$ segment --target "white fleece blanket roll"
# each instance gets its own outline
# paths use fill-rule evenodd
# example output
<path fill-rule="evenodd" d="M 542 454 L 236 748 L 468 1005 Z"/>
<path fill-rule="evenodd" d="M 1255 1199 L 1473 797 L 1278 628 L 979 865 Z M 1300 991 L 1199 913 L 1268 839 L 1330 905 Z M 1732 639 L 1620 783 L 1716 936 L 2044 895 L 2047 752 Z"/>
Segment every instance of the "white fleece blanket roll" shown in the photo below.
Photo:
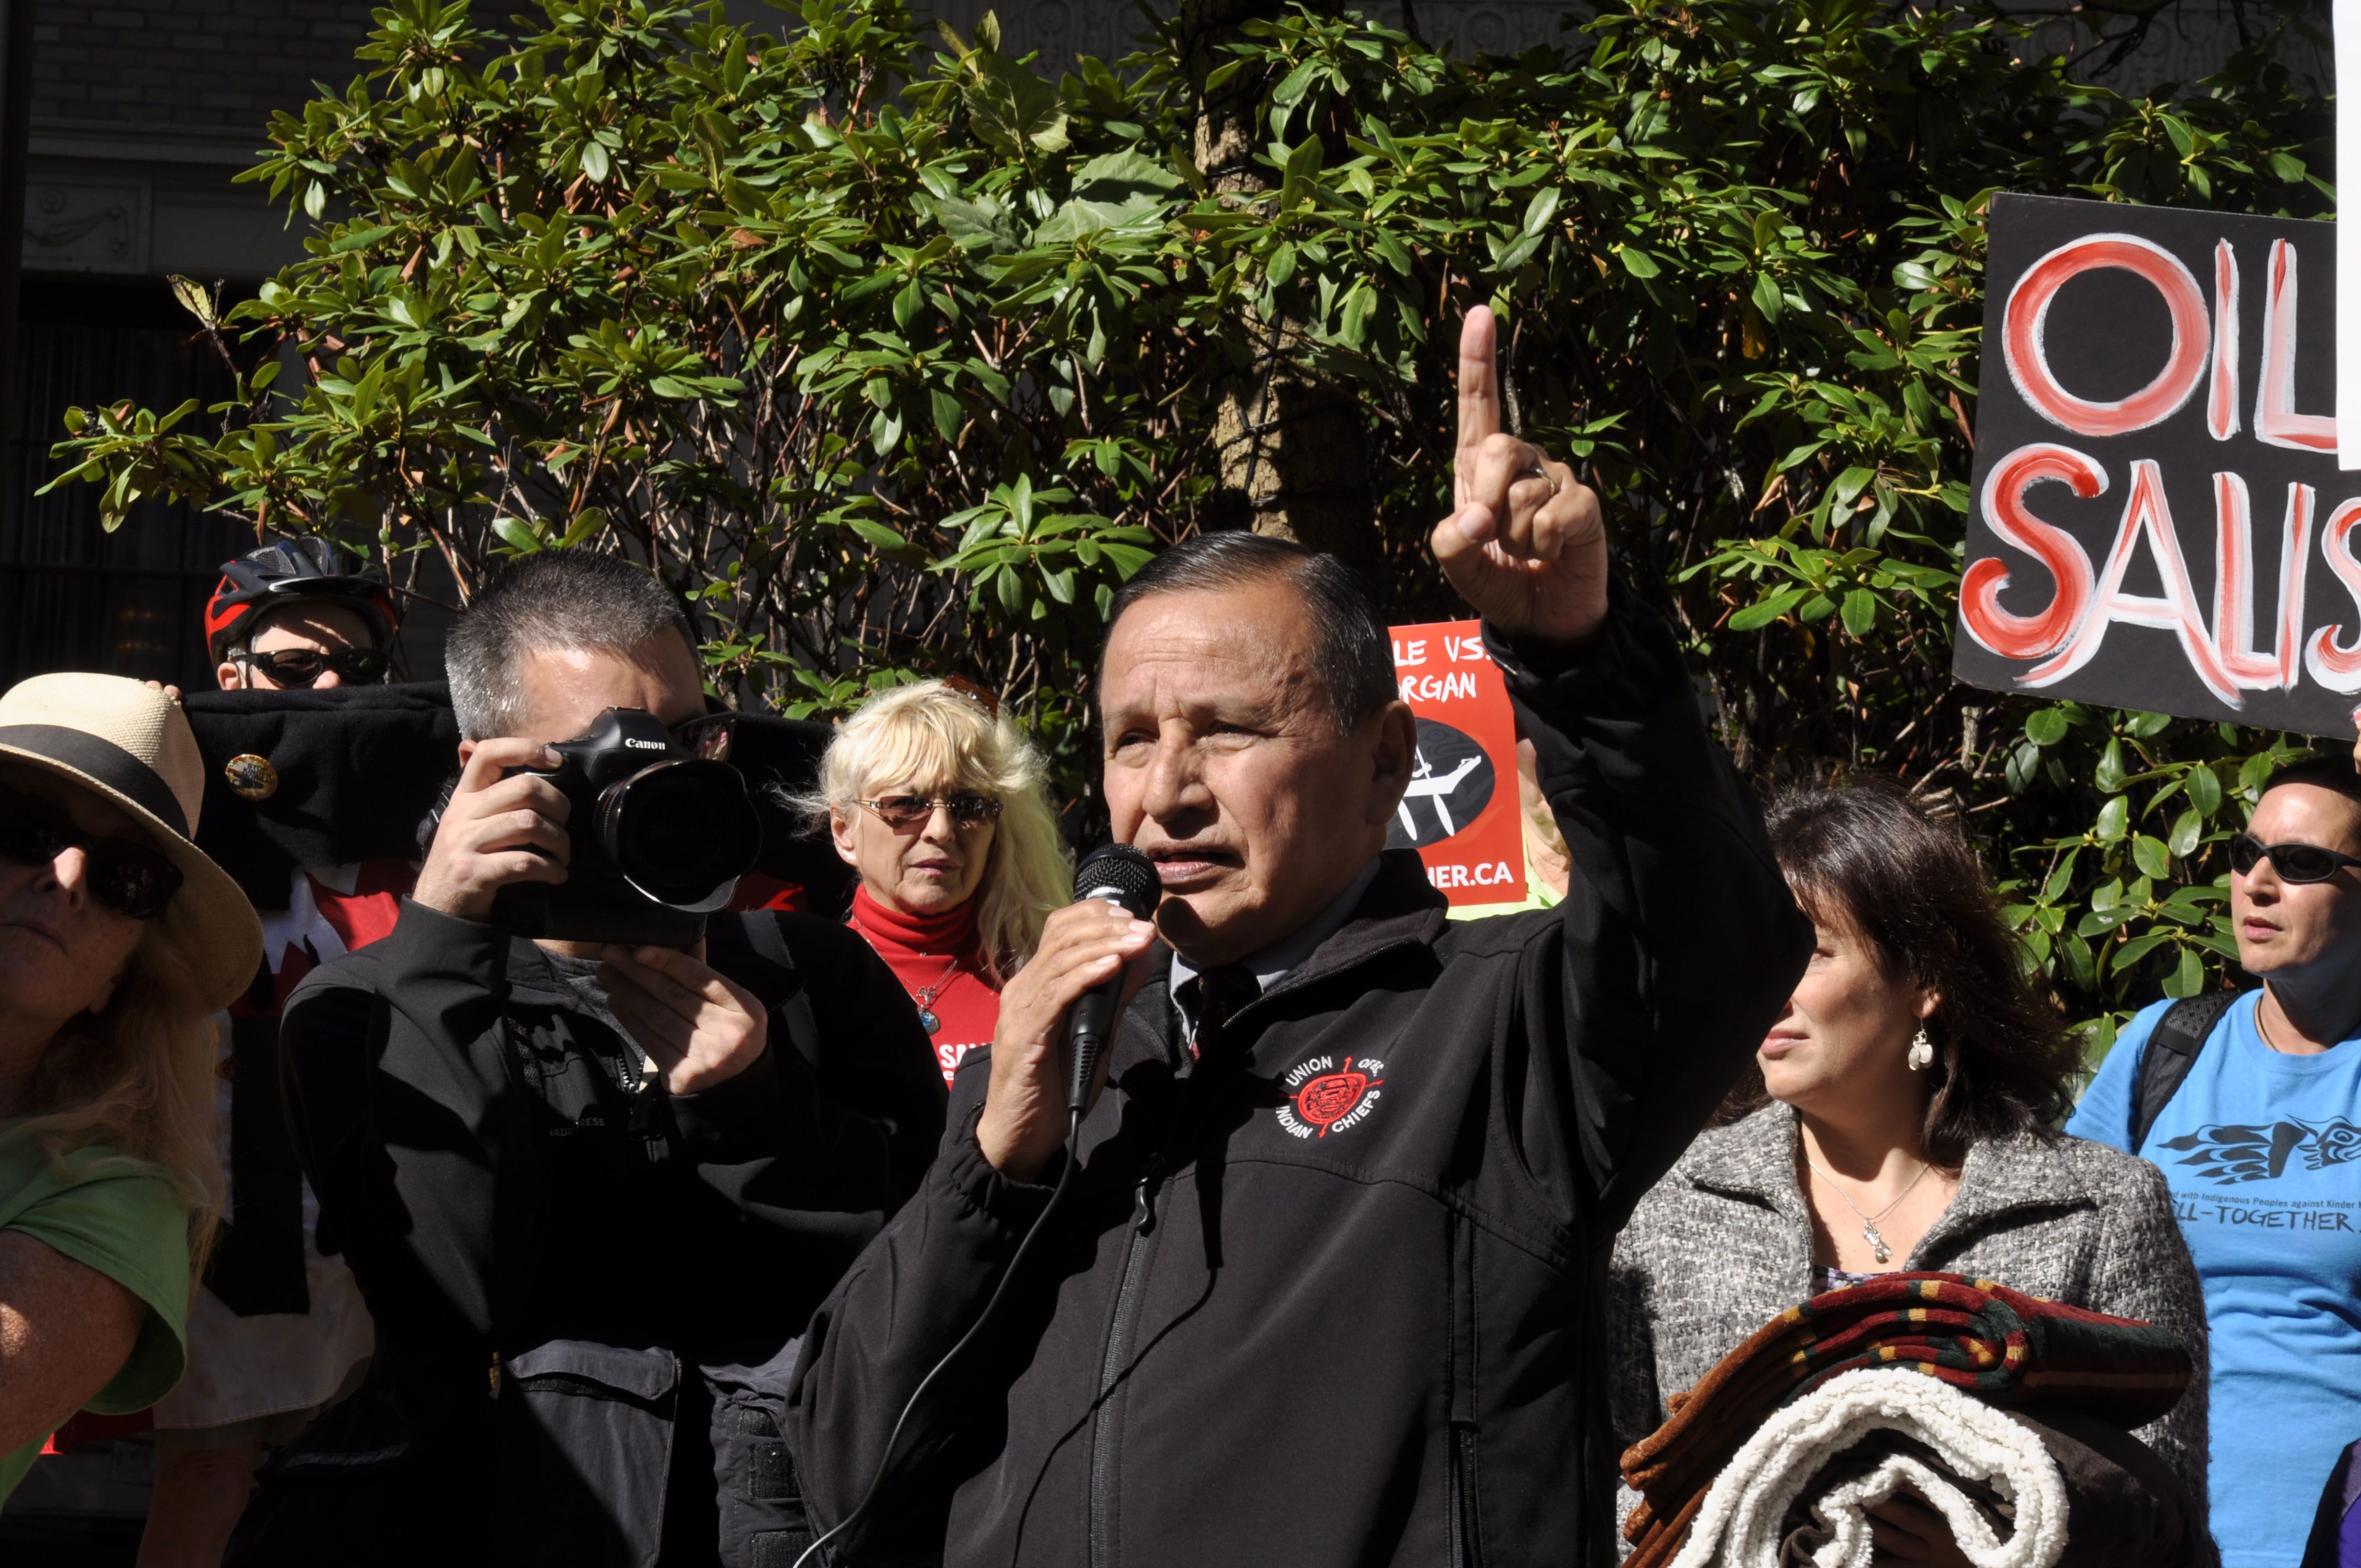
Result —
<path fill-rule="evenodd" d="M 1815 1568 L 1869 1568 L 1874 1549 L 1865 1511 L 1907 1486 L 1946 1517 L 1961 1551 L 1979 1568 L 2053 1568 L 2068 1542 L 2067 1497 L 2056 1464 L 2036 1433 L 1964 1391 L 1916 1371 L 1886 1368 L 1850 1371 L 1767 1420 L 1716 1478 L 1671 1568 L 1779 1568 L 1783 1519 L 1796 1497 L 1825 1464 L 1882 1429 L 1925 1442 L 1962 1479 L 1986 1481 L 2015 1506 L 2015 1529 L 2003 1540 L 1954 1483 L 1909 1455 L 1894 1455 L 1863 1476 L 1837 1486 L 1817 1501 L 1834 1536 L 1812 1556 Z"/>

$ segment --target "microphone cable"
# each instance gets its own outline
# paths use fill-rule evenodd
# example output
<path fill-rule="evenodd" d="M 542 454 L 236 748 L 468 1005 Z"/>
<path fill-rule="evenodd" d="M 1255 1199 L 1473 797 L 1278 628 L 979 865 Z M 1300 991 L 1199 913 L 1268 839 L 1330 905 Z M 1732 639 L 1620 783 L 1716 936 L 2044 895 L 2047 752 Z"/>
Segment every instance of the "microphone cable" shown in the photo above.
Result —
<path fill-rule="evenodd" d="M 852 1510 L 840 1522 L 814 1540 L 794 1563 L 792 1568 L 804 1568 L 822 1548 L 867 1516 L 889 1471 L 898 1440 L 914 1411 L 935 1380 L 961 1355 L 994 1316 L 1027 1254 L 1069 1190 L 1079 1164 L 1079 1132 L 1082 1111 L 1070 1111 L 1070 1126 L 1065 1143 L 1066 1161 L 1048 1202 L 1028 1227 L 998 1283 L 974 1322 L 920 1380 L 897 1416 L 870 1482 Z"/>

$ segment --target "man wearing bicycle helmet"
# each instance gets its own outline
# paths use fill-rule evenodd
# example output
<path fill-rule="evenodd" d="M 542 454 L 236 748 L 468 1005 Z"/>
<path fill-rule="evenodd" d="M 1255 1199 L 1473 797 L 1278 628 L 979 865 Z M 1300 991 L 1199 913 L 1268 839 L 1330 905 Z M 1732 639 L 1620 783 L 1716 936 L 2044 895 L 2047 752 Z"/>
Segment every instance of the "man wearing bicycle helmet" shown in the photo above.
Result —
<path fill-rule="evenodd" d="M 398 620 L 385 582 L 350 570 L 325 539 L 305 538 L 270 543 L 224 565 L 222 581 L 208 604 L 205 622 L 210 654 L 215 662 L 218 685 L 225 690 L 331 689 L 340 685 L 376 685 L 388 678 L 388 660 Z"/>
<path fill-rule="evenodd" d="M 249 1494 L 257 1464 L 358 1382 L 373 1348 L 373 1326 L 348 1267 L 317 1245 L 317 1211 L 280 1118 L 275 1055 L 278 1014 L 287 993 L 313 966 L 389 933 L 415 873 L 405 861 L 380 854 L 341 864 L 307 864 L 247 877 L 249 894 L 266 916 L 266 972 L 223 1014 L 217 1103 L 230 1222 L 190 1313 L 188 1376 L 153 1410 L 157 1482 L 139 1559 L 148 1568 L 216 1568 Z M 356 796 L 355 759 L 378 756 L 418 722 L 391 713 L 399 693 L 345 692 L 325 703 L 304 694 L 384 684 L 396 619 L 385 582 L 361 573 L 325 539 L 275 541 L 225 564 L 205 615 L 206 645 L 224 692 L 292 692 L 284 699 L 196 700 L 191 716 L 209 761 L 241 798 L 223 803 L 225 820 L 302 799 L 302 815 L 338 816 L 383 808 L 382 795 Z M 331 822 L 329 839 L 350 838 L 349 822 Z M 241 1107 L 240 1087 L 256 1094 Z"/>

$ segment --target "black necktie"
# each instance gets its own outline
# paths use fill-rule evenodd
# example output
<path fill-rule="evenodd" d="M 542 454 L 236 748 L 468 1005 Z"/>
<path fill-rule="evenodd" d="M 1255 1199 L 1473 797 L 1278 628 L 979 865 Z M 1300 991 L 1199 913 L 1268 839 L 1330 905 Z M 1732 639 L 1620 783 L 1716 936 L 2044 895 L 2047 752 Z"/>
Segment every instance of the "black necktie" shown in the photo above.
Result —
<path fill-rule="evenodd" d="M 1257 977 L 1240 964 L 1217 966 L 1192 978 L 1182 989 L 1194 992 L 1190 1000 L 1196 1021 L 1195 1035 L 1190 1043 L 1191 1056 L 1200 1058 L 1220 1044 L 1228 1021 L 1262 993 Z"/>

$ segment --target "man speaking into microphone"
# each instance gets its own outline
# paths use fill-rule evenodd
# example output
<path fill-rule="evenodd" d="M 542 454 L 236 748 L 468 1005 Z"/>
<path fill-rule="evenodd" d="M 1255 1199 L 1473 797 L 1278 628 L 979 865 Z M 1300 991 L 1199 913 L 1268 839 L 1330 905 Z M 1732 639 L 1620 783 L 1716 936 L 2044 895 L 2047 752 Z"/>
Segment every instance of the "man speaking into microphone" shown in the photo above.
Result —
<path fill-rule="evenodd" d="M 1563 465 L 1499 430 L 1491 313 L 1478 307 L 1462 331 L 1455 509 L 1430 539 L 1441 569 L 1481 615 L 1576 872 L 1556 909 L 1451 924 L 1414 851 L 1382 848 L 1415 762 L 1415 722 L 1397 697 L 1386 630 L 1355 578 L 1332 559 L 1252 534 L 1200 535 L 1148 565 L 1115 598 L 1100 673 L 1105 788 L 1115 837 L 1153 861 L 1163 894 L 1152 925 L 1099 900 L 1062 909 L 1004 994 L 994 1042 L 960 1069 L 944 1148 L 922 1186 L 811 1320 L 793 1398 L 805 1494 L 832 1562 L 1160 1568 L 1262 1562 L 1301 1568 L 1614 1559 L 1600 1282 L 1615 1231 L 1704 1122 L 1773 1022 L 1812 948 L 1745 790 L 1708 733 L 1670 629 L 1611 576 L 1599 502 Z M 1089 1109 L 1069 1138 L 1069 1023 L 1080 997 L 1111 982 L 1128 992 Z"/>

